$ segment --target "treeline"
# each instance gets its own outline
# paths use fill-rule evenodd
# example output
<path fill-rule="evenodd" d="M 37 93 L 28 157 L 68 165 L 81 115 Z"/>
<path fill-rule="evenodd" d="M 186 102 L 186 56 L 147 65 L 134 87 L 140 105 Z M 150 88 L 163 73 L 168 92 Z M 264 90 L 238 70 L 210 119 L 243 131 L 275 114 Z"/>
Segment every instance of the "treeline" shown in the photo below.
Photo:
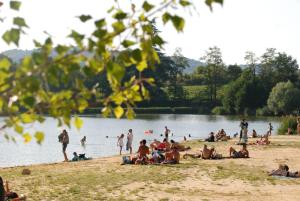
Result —
<path fill-rule="evenodd" d="M 142 73 L 138 72 L 134 66 L 127 68 L 126 73 L 122 81 L 126 83 L 133 75 L 140 76 L 147 78 L 152 76 L 155 80 L 155 84 L 145 86 L 149 91 L 149 93 L 143 93 L 151 99 L 139 103 L 137 107 L 144 107 L 192 108 L 194 113 L 236 114 L 259 115 L 278 115 L 295 113 L 299 113 L 300 99 L 300 70 L 299 72 L 297 61 L 289 55 L 272 48 L 267 49 L 265 53 L 258 57 L 252 52 L 246 52 L 245 57 L 245 63 L 243 66 L 235 65 L 226 65 L 223 61 L 221 50 L 217 47 L 211 47 L 206 52 L 199 60 L 206 65 L 199 66 L 190 74 L 185 74 L 184 70 L 188 65 L 188 59 L 183 56 L 180 49 L 176 49 L 175 53 L 171 57 L 164 54 L 157 48 L 156 50 L 160 59 L 160 63 L 155 65 L 155 68 L 148 69 Z M 106 73 L 100 73 L 82 83 L 91 90 L 96 90 L 100 91 L 104 98 L 111 93 L 111 89 L 106 77 Z M 67 83 L 56 85 L 49 85 L 49 90 L 55 92 L 66 88 L 71 89 L 75 82 L 65 82 Z M 101 107 L 102 105 L 94 101 L 92 97 L 89 101 L 90 107 Z M 59 74 L 55 74 L 52 79 L 64 79 Z M 75 73 L 74 80 L 83 76 L 79 73 Z M 191 109 L 186 109 L 187 113 L 190 113 Z"/>
<path fill-rule="evenodd" d="M 222 59 L 221 50 L 217 47 L 211 47 L 202 58 L 207 65 L 198 67 L 193 74 L 184 76 L 183 85 L 202 85 L 206 86 L 206 90 L 210 104 L 213 105 L 212 112 L 216 114 L 239 114 L 262 115 L 278 115 L 295 113 L 299 113 L 300 99 L 300 73 L 296 59 L 293 58 L 284 52 L 279 52 L 272 48 L 267 49 L 265 53 L 258 58 L 253 52 L 246 52 L 245 57 L 245 64 L 243 67 L 236 65 L 225 65 Z"/>

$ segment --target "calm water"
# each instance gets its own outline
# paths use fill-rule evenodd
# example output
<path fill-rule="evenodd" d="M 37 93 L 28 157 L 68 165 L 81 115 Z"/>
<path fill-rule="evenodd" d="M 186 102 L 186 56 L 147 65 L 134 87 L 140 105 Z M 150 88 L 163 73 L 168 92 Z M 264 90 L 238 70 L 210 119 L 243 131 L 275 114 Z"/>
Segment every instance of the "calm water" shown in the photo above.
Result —
<path fill-rule="evenodd" d="M 93 157 L 110 156 L 118 154 L 117 140 L 117 136 L 124 132 L 126 135 L 129 128 L 133 128 L 134 138 L 134 152 L 138 147 L 138 142 L 142 139 L 152 140 L 156 138 L 160 140 L 163 138 L 159 135 L 163 133 L 165 124 L 170 129 L 174 136 L 172 138 L 177 141 L 182 141 L 184 136 L 192 135 L 191 139 L 202 138 L 206 138 L 210 131 L 217 131 L 222 128 L 231 136 L 235 133 L 239 131 L 239 123 L 240 119 L 236 117 L 214 116 L 202 115 L 139 115 L 136 119 L 132 120 L 122 119 L 108 119 L 93 117 L 83 117 L 84 123 L 83 127 L 79 132 L 74 128 L 68 129 L 70 141 L 67 152 L 70 159 L 73 152 L 84 153 L 89 157 Z M 38 145 L 33 141 L 27 144 L 24 144 L 21 137 L 11 131 L 9 133 L 16 136 L 17 143 L 7 142 L 2 133 L 0 135 L 0 167 L 6 167 L 20 165 L 24 165 L 45 163 L 58 162 L 63 160 L 62 149 L 61 145 L 58 141 L 58 136 L 62 128 L 57 128 L 57 122 L 51 118 L 47 118 L 46 122 L 42 124 L 36 124 L 26 129 L 29 131 L 44 131 L 45 135 L 45 139 L 42 145 Z M 260 119 L 248 119 L 249 127 L 249 131 L 255 128 L 258 134 L 266 133 L 268 127 L 268 123 L 272 122 L 275 131 L 278 126 L 278 120 L 274 118 L 262 118 Z M 85 149 L 80 144 L 80 139 L 85 135 L 88 138 Z M 151 135 L 145 135 L 143 131 L 151 129 L 155 132 Z"/>

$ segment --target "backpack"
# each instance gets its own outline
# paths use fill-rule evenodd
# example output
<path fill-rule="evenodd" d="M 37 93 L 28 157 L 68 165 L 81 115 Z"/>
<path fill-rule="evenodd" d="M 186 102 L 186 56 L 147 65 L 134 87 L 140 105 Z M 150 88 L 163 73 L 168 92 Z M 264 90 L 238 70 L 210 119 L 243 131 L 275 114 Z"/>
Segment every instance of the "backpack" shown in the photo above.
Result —
<path fill-rule="evenodd" d="M 63 133 L 61 133 L 58 137 L 58 142 L 61 142 L 62 144 L 63 138 Z"/>

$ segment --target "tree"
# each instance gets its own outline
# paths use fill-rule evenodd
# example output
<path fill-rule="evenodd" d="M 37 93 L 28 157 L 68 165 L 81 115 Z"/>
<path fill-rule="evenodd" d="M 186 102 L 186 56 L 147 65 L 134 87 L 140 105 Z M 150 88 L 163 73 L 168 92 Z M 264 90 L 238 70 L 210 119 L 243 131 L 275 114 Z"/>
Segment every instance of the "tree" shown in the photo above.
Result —
<path fill-rule="evenodd" d="M 250 68 L 253 73 L 253 77 L 254 76 L 256 75 L 256 71 L 258 59 L 255 54 L 254 52 L 248 51 L 247 51 L 244 58 L 247 65 L 249 69 Z"/>
<path fill-rule="evenodd" d="M 242 114 L 247 109 L 254 111 L 255 109 L 264 105 L 266 101 L 266 93 L 264 89 L 263 85 L 260 79 L 256 77 L 253 77 L 253 73 L 251 69 L 246 69 L 238 79 L 228 84 L 224 88 L 224 93 L 222 98 L 222 102 L 223 106 L 227 112 L 232 114 L 234 113 L 238 114 Z"/>
<path fill-rule="evenodd" d="M 272 90 L 269 97 L 267 102 L 268 106 L 269 109 L 277 115 L 280 114 L 289 114 L 296 110 L 299 111 L 300 101 L 300 90 L 295 87 L 292 82 L 288 81 L 289 82 L 281 82 L 277 84 L 276 85 Z"/>
<path fill-rule="evenodd" d="M 96 19 L 89 15 L 84 14 L 78 17 L 81 22 L 94 21 L 94 30 L 91 35 L 85 35 L 76 30 L 72 30 L 69 36 L 74 42 L 74 46 L 60 45 L 55 45 L 50 35 L 44 42 L 34 40 L 34 44 L 39 50 L 32 55 L 24 58 L 13 73 L 9 72 L 12 65 L 6 58 L 0 60 L 0 112 L 8 117 L 3 127 L 12 127 L 23 136 L 25 141 L 30 141 L 31 135 L 24 132 L 22 124 L 31 123 L 36 121 L 43 122 L 45 113 L 58 120 L 58 124 L 71 125 L 71 115 L 81 113 L 89 106 L 88 101 L 93 97 L 104 105 L 102 112 L 105 116 L 113 113 L 118 119 L 125 114 L 129 118 L 134 118 L 133 106 L 137 103 L 150 97 L 145 85 L 154 83 L 153 78 L 142 76 L 142 72 L 148 68 L 154 69 L 156 64 L 160 62 L 158 54 L 154 49 L 155 45 L 161 47 L 165 42 L 158 34 L 154 35 L 151 21 L 155 18 L 161 19 L 163 24 L 172 23 L 175 29 L 179 32 L 183 31 L 185 22 L 181 16 L 177 15 L 179 9 L 194 7 L 190 0 L 170 1 L 161 0 L 154 5 L 145 0 L 142 4 L 131 3 L 131 10 L 122 10 L 118 1 L 112 1 L 112 7 L 107 14 L 112 19 L 108 20 L 106 18 Z M 9 44 L 19 45 L 19 40 L 29 27 L 24 19 L 15 15 L 12 19 L 6 17 L 5 20 L 12 20 L 12 27 L 3 34 L 2 39 Z M 105 74 L 111 90 L 109 96 L 103 97 L 97 87 L 92 90 L 84 85 L 85 81 L 92 78 L 98 74 Z M 140 72 L 138 76 L 133 76 L 127 81 L 123 80 L 128 68 L 134 66 Z M 9 4 L 11 9 L 20 10 L 21 2 L 17 0 L 11 0 Z M 35 137 L 40 144 L 44 136 L 42 132 L 36 131 Z M 205 0 L 206 4 L 211 8 L 213 3 L 222 3 L 222 0 Z M 73 123 L 79 129 L 82 125 L 82 121 L 76 116 Z M 50 90 L 56 86 L 66 86 L 58 91 Z M 53 52 L 57 53 L 53 58 L 49 59 Z M 5 16 L 0 16 L 1 21 Z"/>
<path fill-rule="evenodd" d="M 239 78 L 242 73 L 242 70 L 240 66 L 236 65 L 229 65 L 226 70 L 227 83 L 228 82 L 233 81 Z"/>
<path fill-rule="evenodd" d="M 200 59 L 202 60 L 207 64 L 204 69 L 204 73 L 206 78 L 207 78 L 207 82 L 209 90 L 210 98 L 211 102 L 215 105 L 217 101 L 217 92 L 218 86 L 219 88 L 223 82 L 224 84 L 225 67 L 222 58 L 222 54 L 220 48 L 216 47 L 210 47 L 203 57 Z"/>
<path fill-rule="evenodd" d="M 179 84 L 179 78 L 183 75 L 183 71 L 187 66 L 188 68 L 188 62 L 186 58 L 182 55 L 182 52 L 181 48 L 176 48 L 174 53 L 172 57 L 173 63 L 172 67 L 172 71 L 169 72 L 171 73 L 170 82 L 168 88 L 169 93 L 174 100 L 177 100 L 183 97 L 184 93 L 182 85 Z"/>

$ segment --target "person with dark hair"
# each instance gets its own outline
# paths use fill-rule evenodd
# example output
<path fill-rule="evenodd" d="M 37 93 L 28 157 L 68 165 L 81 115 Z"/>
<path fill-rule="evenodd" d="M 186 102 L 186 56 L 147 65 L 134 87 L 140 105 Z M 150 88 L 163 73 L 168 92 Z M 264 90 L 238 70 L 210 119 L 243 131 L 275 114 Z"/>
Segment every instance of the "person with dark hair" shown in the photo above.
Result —
<path fill-rule="evenodd" d="M 268 175 L 271 176 L 281 176 L 288 177 L 299 178 L 300 176 L 300 171 L 293 172 L 289 171 L 289 167 L 285 164 L 279 164 L 279 168 L 276 170 L 271 171 Z"/>
<path fill-rule="evenodd" d="M 138 152 L 137 161 L 136 159 L 135 164 L 148 164 L 148 159 L 147 155 L 150 154 L 150 151 L 148 146 L 146 146 L 146 141 L 144 138 L 141 142 L 141 144 L 139 148 L 137 154 Z"/>
<path fill-rule="evenodd" d="M 206 140 L 205 138 L 205 141 L 210 142 L 215 142 L 215 137 L 213 132 L 210 132 L 209 136 Z"/>
<path fill-rule="evenodd" d="M 169 143 L 167 138 L 165 138 L 162 143 L 160 143 L 157 147 L 158 150 L 161 151 L 168 151 L 170 148 L 170 143 Z"/>
<path fill-rule="evenodd" d="M 21 197 L 19 197 L 17 193 L 10 191 L 8 182 L 7 180 L 4 188 L 4 183 L 2 178 L 0 175 L 0 201 L 5 201 L 9 200 L 12 201 L 22 201 L 26 200 L 26 197 L 25 197 L 21 195 Z"/>
<path fill-rule="evenodd" d="M 168 126 L 165 126 L 165 129 L 164 134 L 166 139 L 168 139 L 170 131 L 171 130 L 166 127 Z"/>
<path fill-rule="evenodd" d="M 132 129 L 129 129 L 127 136 L 126 150 L 128 151 L 129 149 L 130 153 L 131 155 L 132 153 L 132 149 L 133 137 L 133 133 Z"/>
<path fill-rule="evenodd" d="M 62 149 L 65 161 L 64 159 L 64 162 L 68 162 L 68 158 L 66 152 L 67 147 L 69 143 L 69 137 L 67 131 L 64 129 L 60 135 L 58 136 L 60 144 L 61 142 L 62 144 Z"/>

